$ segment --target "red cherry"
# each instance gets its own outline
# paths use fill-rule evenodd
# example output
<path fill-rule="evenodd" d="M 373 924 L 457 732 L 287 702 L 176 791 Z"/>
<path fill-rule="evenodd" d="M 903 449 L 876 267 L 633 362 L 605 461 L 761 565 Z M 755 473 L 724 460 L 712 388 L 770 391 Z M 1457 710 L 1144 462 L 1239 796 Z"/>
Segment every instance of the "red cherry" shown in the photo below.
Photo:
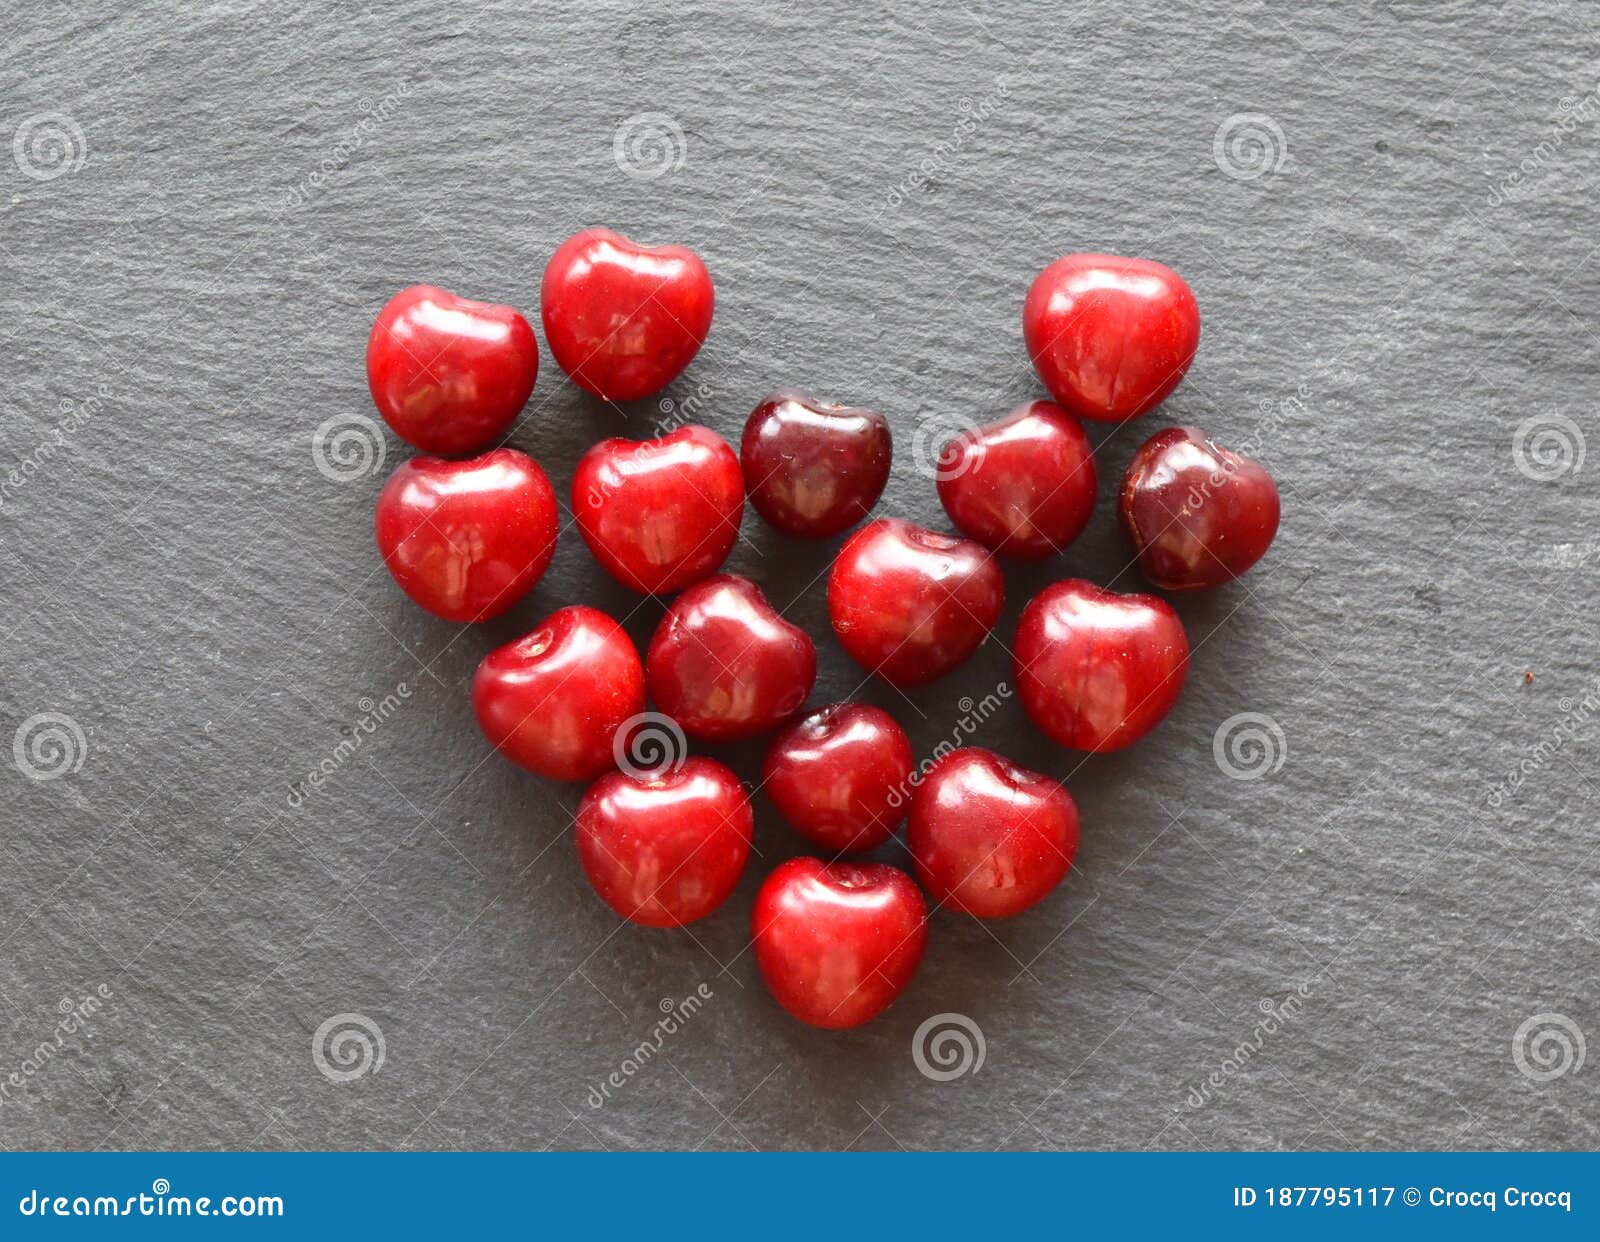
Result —
<path fill-rule="evenodd" d="M 784 819 L 806 838 L 831 853 L 869 850 L 886 841 L 905 814 L 915 759 L 905 732 L 886 711 L 863 704 L 832 704 L 811 713 L 787 727 L 771 744 L 763 764 L 763 789 Z"/>
<path fill-rule="evenodd" d="M 694 756 L 675 769 L 665 768 L 655 773 L 614 772 L 601 777 L 584 793 L 575 818 L 575 835 L 581 863 L 599 896 L 624 919 L 650 927 L 683 926 L 715 911 L 734 890 L 749 855 L 754 819 L 746 792 L 734 774 L 719 762 Z"/>
<path fill-rule="evenodd" d="M 1153 595 L 1111 593 L 1083 580 L 1066 580 L 1045 588 L 1023 609 L 1014 644 L 1014 671 L 1018 692 L 1026 713 L 1043 732 L 1062 745 L 1083 751 L 1104 752 L 1123 748 L 1147 734 L 1171 709 L 1181 690 L 1187 670 L 1188 644 L 1181 622 L 1168 604 Z"/>
<path fill-rule="evenodd" d="M 600 564 L 622 584 L 642 593 L 672 593 L 714 572 L 726 558 L 737 537 L 743 513 L 743 486 L 738 461 L 728 443 L 708 428 L 690 424 L 652 441 L 609 439 L 592 446 L 579 461 L 573 480 L 572 505 L 581 535 Z"/>
<path fill-rule="evenodd" d="M 1243 574 L 1263 556 L 1274 537 L 1279 523 L 1279 495 L 1270 474 L 1252 459 L 1222 448 L 1195 427 L 1173 427 L 1155 434 L 1137 451 L 1124 478 L 1119 507 L 1121 520 L 1135 546 L 1142 571 L 1156 586 L 1169 590 L 1190 590 L 1219 586 Z"/>
<path fill-rule="evenodd" d="M 1072 254 L 1049 264 L 1032 283 L 1023 306 L 1023 331 L 1027 350 L 1045 386 L 1066 409 L 1084 418 L 1121 422 L 1155 408 L 1179 385 L 1193 358 L 1200 335 L 1200 312 L 1190 288 L 1174 270 L 1150 260 L 1098 254 Z"/>
<path fill-rule="evenodd" d="M 489 742 L 515 763 L 551 779 L 565 781 L 590 780 L 614 766 L 613 739 L 619 726 L 645 709 L 644 672 L 632 641 L 613 619 L 592 607 L 572 606 L 555 611 L 530 633 L 485 655 L 472 683 L 472 702 L 478 722 Z"/>
<path fill-rule="evenodd" d="M 395 470 L 378 496 L 375 525 L 377 542 L 390 573 L 409 597 L 428 611 L 450 622 L 484 621 L 505 612 L 539 581 L 554 552 L 558 530 L 557 503 L 545 473 L 533 459 L 515 450 L 501 448 L 461 462 L 427 457 L 413 458 Z"/>
<path fill-rule="evenodd" d="M 546 339 L 557 364 L 583 389 L 614 402 L 646 397 L 666 387 L 683 371 L 705 340 L 713 317 L 714 287 L 705 265 L 691 249 L 677 245 L 644 247 L 609 229 L 589 228 L 568 239 L 553 254 L 543 277 L 541 300 Z"/>
<path fill-rule="evenodd" d="M 817 673 L 814 643 L 802 630 L 779 617 L 754 582 L 731 575 L 718 575 L 690 587 L 672 603 L 658 626 L 648 650 L 646 664 L 649 692 L 656 705 L 694 737 L 717 741 L 747 738 L 770 730 L 795 712 L 810 694 Z"/>
<path fill-rule="evenodd" d="M 1090 441 L 1076 418 L 1056 404 L 1041 400 L 1023 404 L 1004 419 L 956 436 L 941 454 L 936 486 L 947 514 L 959 530 L 1003 556 L 1030 561 L 1057 553 L 1078 537 L 1094 511 L 1097 477 Z"/>
<path fill-rule="evenodd" d="M 819 402 L 806 392 L 780 392 L 764 398 L 747 419 L 741 445 L 741 463 L 750 501 L 765 520 L 781 532 L 799 538 L 822 538 L 838 534 L 864 517 L 876 503 L 887 481 L 893 447 L 887 421 L 881 413 Z"/>
<path fill-rule="evenodd" d="M 939 534 L 897 519 L 878 519 L 857 532 L 842 548 L 831 570 L 828 591 L 829 616 L 840 643 L 852 658 L 894 685 L 909 686 L 935 679 L 964 661 L 980 645 L 1000 616 L 1004 587 L 1002 571 L 983 547 L 970 541 Z"/>
<path fill-rule="evenodd" d="M 525 318 L 512 307 L 463 299 L 435 286 L 417 285 L 397 293 L 380 311 L 369 336 L 366 359 L 369 386 L 376 406 L 394 433 L 425 453 L 453 455 L 475 452 L 504 436 L 534 388 L 539 358 L 535 334 Z"/>
<path fill-rule="evenodd" d="M 914 882 L 904 872 L 885 864 L 829 863 L 805 856 L 783 863 L 768 877 L 757 895 L 751 923 L 755 957 L 768 988 L 782 1007 L 799 1020 L 824 1029 L 844 1029 L 862 1024 L 886 1009 L 909 983 L 921 959 L 926 941 L 926 906 Z"/>
<path fill-rule="evenodd" d="M 906 837 L 920 879 L 936 902 L 981 918 L 1005 918 L 1027 910 L 1052 892 L 1067 875 L 1079 843 L 1079 815 L 1073 799 L 1057 781 L 1016 766 L 991 751 L 973 747 L 950 752 L 923 777 L 913 796 Z"/>

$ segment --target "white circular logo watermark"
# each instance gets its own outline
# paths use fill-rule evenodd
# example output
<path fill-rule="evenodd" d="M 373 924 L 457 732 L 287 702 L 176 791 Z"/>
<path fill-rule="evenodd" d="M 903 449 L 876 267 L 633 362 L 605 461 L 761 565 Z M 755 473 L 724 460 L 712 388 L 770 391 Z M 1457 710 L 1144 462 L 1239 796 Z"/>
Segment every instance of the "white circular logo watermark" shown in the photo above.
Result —
<path fill-rule="evenodd" d="M 1214 759 L 1222 773 L 1232 779 L 1248 781 L 1260 779 L 1278 772 L 1287 760 L 1288 749 L 1284 731 L 1272 717 L 1264 714 L 1247 712 L 1234 715 L 1221 724 L 1214 735 L 1213 746 Z"/>
<path fill-rule="evenodd" d="M 986 451 L 981 441 L 960 443 L 962 437 L 976 436 L 980 429 L 976 422 L 961 415 L 937 414 L 923 416 L 912 435 L 911 453 L 914 469 L 924 477 L 937 481 L 945 481 L 958 478 L 976 468 L 983 461 Z"/>
<path fill-rule="evenodd" d="M 1577 1024 L 1564 1015 L 1556 1013 L 1540 1013 L 1529 1018 L 1521 1024 L 1512 1040 L 1512 1056 L 1518 1070 L 1531 1081 L 1543 1083 L 1580 1071 L 1587 1053 L 1584 1036 Z"/>
<path fill-rule="evenodd" d="M 1516 430 L 1513 441 L 1513 459 L 1519 472 L 1536 482 L 1554 482 L 1566 476 L 1579 474 L 1586 456 L 1586 439 L 1579 425 L 1568 416 L 1556 414 L 1533 415 L 1522 421 Z"/>
<path fill-rule="evenodd" d="M 13 755 L 16 766 L 24 776 L 37 781 L 53 780 L 80 771 L 87 757 L 87 739 L 83 729 L 73 718 L 61 713 L 47 712 L 37 714 L 24 721 L 15 732 L 13 743 Z"/>
<path fill-rule="evenodd" d="M 83 168 L 87 160 L 88 144 L 82 128 L 68 114 L 44 111 L 24 118 L 14 133 L 12 147 L 14 163 L 23 175 L 35 181 L 49 181 Z"/>
<path fill-rule="evenodd" d="M 618 769 L 639 780 L 681 770 L 688 757 L 688 743 L 683 730 L 675 720 L 663 714 L 647 711 L 630 717 L 619 725 L 613 737 L 613 755 Z"/>
<path fill-rule="evenodd" d="M 947 1012 L 933 1015 L 920 1024 L 912 1038 L 912 1060 L 923 1077 L 938 1082 L 950 1081 L 981 1070 L 986 1054 L 986 1043 L 982 1030 L 974 1020 L 963 1014 Z"/>
<path fill-rule="evenodd" d="M 1219 126 L 1214 135 L 1213 154 L 1217 167 L 1230 178 L 1243 181 L 1254 180 L 1283 170 L 1288 158 L 1288 144 L 1283 131 L 1274 119 L 1264 114 L 1252 113 L 1238 113 L 1228 117 Z"/>
<path fill-rule="evenodd" d="M 381 1030 L 374 1021 L 358 1013 L 340 1013 L 324 1021 L 314 1034 L 312 1044 L 313 1062 L 323 1075 L 331 1081 L 339 1083 L 349 1082 L 380 1071 L 385 1061 L 385 1042 Z"/>
<path fill-rule="evenodd" d="M 318 426 L 312 435 L 312 456 L 318 472 L 331 481 L 343 483 L 374 474 L 383 467 L 386 455 L 386 441 L 381 427 L 373 419 L 357 414 L 332 416 Z"/>
<path fill-rule="evenodd" d="M 616 165 L 624 174 L 637 179 L 654 180 L 683 168 L 686 164 L 687 144 L 684 132 L 676 119 L 667 113 L 651 111 L 633 114 L 619 124 L 613 136 L 613 154 Z"/>

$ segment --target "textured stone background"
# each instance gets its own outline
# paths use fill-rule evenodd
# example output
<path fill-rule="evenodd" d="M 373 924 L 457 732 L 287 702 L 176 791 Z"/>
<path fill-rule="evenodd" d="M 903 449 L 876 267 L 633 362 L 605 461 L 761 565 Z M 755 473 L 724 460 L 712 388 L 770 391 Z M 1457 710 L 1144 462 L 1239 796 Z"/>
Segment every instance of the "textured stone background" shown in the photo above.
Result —
<path fill-rule="evenodd" d="M 120 6 L 4 4 L 0 177 L 3 664 L 0 686 L 0 1143 L 44 1147 L 1595 1147 L 1600 1066 L 1578 1058 L 1600 1029 L 1596 618 L 1598 461 L 1583 461 L 1594 408 L 1600 16 L 1583 3 L 1361 3 L 763 4 L 401 5 L 335 16 L 303 5 Z M 563 602 L 592 600 L 645 640 L 662 609 L 608 583 L 570 531 L 539 589 L 499 623 L 461 631 L 411 608 L 383 572 L 369 531 L 374 497 L 404 446 L 361 457 L 366 329 L 389 293 L 421 280 L 535 311 L 542 264 L 562 237 L 591 222 L 698 247 L 719 284 L 713 336 L 670 397 L 731 438 L 765 389 L 794 383 L 890 413 L 898 457 L 881 512 L 942 522 L 917 450 L 949 420 L 987 420 L 1039 391 L 1020 345 L 1019 304 L 1030 276 L 1059 253 L 1092 248 L 1160 257 L 1189 277 L 1206 316 L 1197 364 L 1170 403 L 1138 426 L 1098 436 L 1103 480 L 1115 480 L 1142 436 L 1179 420 L 1258 448 L 1286 498 L 1280 540 L 1244 584 L 1179 604 L 1196 650 L 1187 694 L 1160 731 L 1130 752 L 1081 762 L 1033 735 L 1009 701 L 972 738 L 1067 780 L 1084 813 L 1080 868 L 1049 904 L 1002 926 L 937 916 L 922 973 L 885 1019 L 842 1036 L 800 1028 L 768 1001 L 745 945 L 753 889 L 798 843 L 760 805 L 757 860 L 726 910 L 681 935 L 622 928 L 586 889 L 566 829 L 579 790 L 541 783 L 486 754 L 465 694 L 477 658 Z M 873 685 L 858 693 L 897 712 L 924 754 L 1009 673 L 1004 644 L 1030 592 L 1065 575 L 1137 586 L 1103 488 L 1095 525 L 1058 563 L 1009 575 L 1006 621 L 977 659 L 909 700 Z M 779 543 L 753 515 L 729 568 L 753 576 L 821 641 L 819 700 L 855 692 L 859 678 L 827 634 L 820 582 L 833 548 Z M 549 361 L 514 436 L 564 491 L 581 450 L 604 433 L 649 434 L 656 402 L 618 412 L 576 393 Z M 912 1035 L 935 1014 L 961 1014 L 984 1035 L 984 1063 L 945 1083 L 918 1072 Z M 336 1084 L 313 1061 L 313 1032 L 352 1013 L 383 1038 L 382 1068 Z M 588 1095 L 699 984 L 714 998 L 597 1110 Z M 1219 731 L 1242 712 L 1260 714 L 1269 752 L 1237 780 L 1214 757 Z M 348 743 L 323 791 L 296 800 L 291 787 Z M 357 723 L 388 694 L 402 705 L 369 735 Z M 754 778 L 757 747 L 715 751 Z M 321 424 L 346 456 L 313 456 Z"/>

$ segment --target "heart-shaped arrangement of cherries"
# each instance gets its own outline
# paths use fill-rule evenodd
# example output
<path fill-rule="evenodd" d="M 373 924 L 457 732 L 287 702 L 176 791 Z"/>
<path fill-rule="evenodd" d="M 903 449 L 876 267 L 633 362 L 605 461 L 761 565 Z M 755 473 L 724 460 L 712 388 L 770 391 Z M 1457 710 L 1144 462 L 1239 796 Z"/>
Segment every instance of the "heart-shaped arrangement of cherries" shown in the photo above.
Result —
<path fill-rule="evenodd" d="M 836 537 L 869 516 L 889 477 L 892 432 L 885 415 L 783 390 L 761 399 L 749 416 L 738 452 L 708 427 L 686 424 L 652 441 L 604 440 L 582 456 L 571 483 L 571 510 L 583 542 L 610 576 L 637 593 L 674 596 L 643 658 L 615 619 L 577 602 L 484 657 L 472 682 L 473 709 L 487 739 L 507 759 L 550 780 L 590 782 L 574 820 L 578 857 L 598 896 L 622 918 L 651 927 L 678 927 L 711 914 L 734 892 L 752 849 L 752 795 L 723 763 L 667 748 L 643 765 L 629 735 L 653 707 L 688 738 L 711 743 L 771 734 L 759 790 L 819 855 L 782 863 L 759 889 L 751 922 L 755 958 L 772 995 L 795 1018 L 822 1028 L 851 1028 L 882 1012 L 914 976 L 928 935 L 926 899 L 978 919 L 1013 917 L 1046 898 L 1068 874 L 1079 842 L 1079 811 L 1061 783 L 973 746 L 918 766 L 906 734 L 888 712 L 858 703 L 805 708 L 818 670 L 814 639 L 775 611 L 755 582 L 718 572 L 737 538 L 747 497 L 764 521 L 797 540 Z M 1025 346 L 1049 394 L 943 446 L 936 488 L 957 535 L 882 516 L 859 527 L 836 554 L 826 591 L 836 642 L 870 673 L 903 688 L 935 680 L 966 660 L 988 637 L 1003 610 L 1003 560 L 1036 560 L 1060 553 L 1090 521 L 1098 484 L 1091 444 L 1079 420 L 1123 422 L 1156 408 L 1182 381 L 1200 340 L 1199 307 L 1183 278 L 1159 262 L 1077 253 L 1052 262 L 1033 282 L 1022 309 Z M 543 469 L 527 455 L 498 445 L 530 397 L 538 371 L 538 340 L 520 312 L 417 285 L 392 297 L 373 325 L 366 356 L 371 396 L 393 432 L 424 453 L 397 468 L 377 500 L 376 535 L 387 568 L 411 600 L 449 622 L 483 621 L 505 612 L 537 583 L 556 551 L 559 504 Z M 1164 600 L 1069 578 L 1043 589 L 1023 610 L 1013 643 L 1015 687 L 1028 718 L 1063 748 L 1104 753 L 1134 744 L 1170 712 L 1186 677 L 1189 644 L 1178 616 Z M 685 246 L 644 247 L 608 229 L 587 229 L 558 247 L 541 284 L 543 333 L 558 365 L 578 386 L 610 402 L 638 399 L 663 390 L 693 359 L 711 328 L 715 290 L 704 262 Z M 1118 511 L 1145 577 L 1166 592 L 1216 587 L 1247 571 L 1266 551 L 1278 528 L 1279 494 L 1265 469 L 1188 426 L 1161 430 L 1138 449 L 1120 487 Z M 902 822 L 916 873 L 847 857 L 883 845 Z"/>

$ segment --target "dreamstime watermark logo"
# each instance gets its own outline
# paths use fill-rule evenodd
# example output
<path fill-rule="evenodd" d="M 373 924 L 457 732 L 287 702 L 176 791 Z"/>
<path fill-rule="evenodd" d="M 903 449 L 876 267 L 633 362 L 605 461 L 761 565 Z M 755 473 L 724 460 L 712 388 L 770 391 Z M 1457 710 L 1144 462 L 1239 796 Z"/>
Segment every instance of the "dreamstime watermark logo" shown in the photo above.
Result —
<path fill-rule="evenodd" d="M 105 401 L 111 398 L 112 392 L 108 386 L 101 384 L 95 394 L 80 400 L 64 397 L 58 403 L 62 418 L 47 434 L 0 482 L 0 508 L 50 465 L 57 453 L 67 448 L 71 438 L 104 410 Z"/>
<path fill-rule="evenodd" d="M 668 395 L 662 397 L 657 401 L 658 418 L 651 424 L 653 438 L 662 437 L 683 426 L 695 421 L 701 416 L 715 396 L 715 391 L 707 382 L 700 382 L 686 397 L 678 398 Z"/>
<path fill-rule="evenodd" d="M 88 747 L 86 734 L 76 720 L 64 713 L 44 712 L 30 717 L 19 726 L 13 738 L 13 758 L 18 769 L 24 776 L 36 781 L 54 780 L 80 771 L 85 763 Z"/>
<path fill-rule="evenodd" d="M 1523 200 L 1553 188 L 1558 190 L 1563 182 L 1558 174 L 1553 186 L 1547 181 L 1541 188 L 1530 185 L 1528 180 L 1550 166 L 1580 126 L 1586 126 L 1600 115 L 1600 87 L 1588 91 L 1580 98 L 1565 96 L 1558 101 L 1556 118 L 1551 122 L 1548 134 L 1519 160 L 1516 166 L 1498 180 L 1489 192 L 1487 201 L 1491 207 L 1498 207 L 1511 200 Z"/>
<path fill-rule="evenodd" d="M 589 1087 L 586 1102 L 591 1110 L 597 1110 L 663 1050 L 666 1040 L 674 1035 L 714 997 L 714 991 L 707 983 L 700 983 L 694 992 L 679 1001 L 666 997 L 661 999 L 658 1006 L 662 1016 L 645 1038 L 626 1055 L 617 1067 L 603 1079 Z"/>
<path fill-rule="evenodd" d="M 362 115 L 294 186 L 284 193 L 283 209 L 302 207 L 332 178 L 347 167 L 356 153 L 365 146 L 378 129 L 400 111 L 401 105 L 417 88 L 433 86 L 430 80 L 398 80 L 378 101 L 363 96 L 356 105 Z"/>
<path fill-rule="evenodd" d="M 1541 1013 L 1532 1016 L 1522 1023 L 1512 1039 L 1512 1058 L 1519 1072 L 1535 1083 L 1546 1083 L 1580 1071 L 1585 1058 L 1586 1046 L 1583 1032 L 1573 1020 L 1559 1013 Z"/>
<path fill-rule="evenodd" d="M 367 695 L 358 700 L 359 717 L 348 726 L 341 726 L 342 739 L 305 776 L 292 784 L 286 800 L 291 808 L 298 809 L 314 794 L 320 793 L 325 785 L 383 724 L 387 722 L 412 695 L 415 687 L 401 680 L 393 690 L 378 701 Z"/>
<path fill-rule="evenodd" d="M 1566 476 L 1579 474 L 1586 458 L 1586 439 L 1579 425 L 1568 416 L 1557 414 L 1539 414 L 1524 419 L 1517 428 L 1513 439 L 1512 454 L 1517 470 L 1526 477 L 1537 482 L 1555 482 Z"/>
<path fill-rule="evenodd" d="M 1287 741 L 1283 729 L 1271 716 L 1261 713 L 1245 712 L 1230 717 L 1218 727 L 1213 740 L 1213 755 L 1219 770 L 1231 779 L 1245 781 L 1257 780 L 1276 773 L 1283 767 L 1288 755 Z"/>
<path fill-rule="evenodd" d="M 647 711 L 630 717 L 619 725 L 613 737 L 613 755 L 618 768 L 631 777 L 643 779 L 674 773 L 682 768 L 688 757 L 687 739 L 681 726 L 668 715 Z"/>
<path fill-rule="evenodd" d="M 1274 1036 L 1298 1018 L 1306 1000 L 1312 996 L 1312 986 L 1310 981 L 1301 983 L 1290 995 L 1279 1002 L 1265 997 L 1258 1004 L 1263 1016 L 1212 1072 L 1191 1088 L 1186 1100 L 1191 1109 L 1200 1109 L 1211 1100 L 1234 1075 L 1244 1070 Z"/>
<path fill-rule="evenodd" d="M 986 1040 L 977 1022 L 964 1014 L 947 1012 L 933 1015 L 922 1022 L 913 1035 L 911 1045 L 913 1063 L 923 1076 L 935 1082 L 948 1082 L 980 1071 L 986 1058 Z"/>
<path fill-rule="evenodd" d="M 619 124 L 613 135 L 613 158 L 619 170 L 629 177 L 644 180 L 654 180 L 684 168 L 687 157 L 687 139 L 681 126 L 671 114 L 655 111 L 632 114 Z"/>
<path fill-rule="evenodd" d="M 331 416 L 318 426 L 312 436 L 312 455 L 317 471 L 332 482 L 341 483 L 376 474 L 383 466 L 386 455 L 386 443 L 382 428 L 372 419 L 360 413 Z"/>
<path fill-rule="evenodd" d="M 66 1049 L 69 1036 L 86 1033 L 90 1022 L 113 996 L 112 987 L 103 983 L 96 987 L 95 993 L 75 1001 L 70 997 L 62 997 L 55 1009 L 61 1017 L 49 1035 L 29 1051 L 17 1068 L 0 1081 L 0 1104 L 11 1102 L 12 1092 L 24 1090 L 29 1081 L 45 1069 L 58 1053 Z"/>
<path fill-rule="evenodd" d="M 1236 113 L 1226 118 L 1215 131 L 1213 142 L 1213 155 L 1218 169 L 1233 180 L 1250 181 L 1282 171 L 1288 161 L 1288 144 L 1283 130 L 1272 117 L 1257 113 Z"/>
<path fill-rule="evenodd" d="M 948 137 L 936 142 L 915 167 L 890 188 L 878 214 L 899 208 L 911 194 L 926 187 L 931 179 L 954 168 L 957 159 L 973 139 L 1001 109 L 1002 103 L 1011 97 L 1011 80 L 1002 75 L 995 78 L 993 89 L 976 98 L 964 95 L 957 100 L 957 119 L 952 126 Z"/>
<path fill-rule="evenodd" d="M 87 161 L 88 145 L 84 131 L 70 115 L 58 112 L 44 112 L 25 117 L 14 133 L 12 145 L 13 159 L 19 171 L 32 180 L 45 182 L 82 169 Z"/>
<path fill-rule="evenodd" d="M 924 477 L 940 483 L 958 478 L 981 465 L 986 453 L 985 444 L 978 438 L 979 426 L 975 421 L 959 415 L 933 414 L 920 420 L 913 434 L 911 450 L 914 469 Z"/>
<path fill-rule="evenodd" d="M 937 743 L 926 758 L 911 773 L 907 779 L 889 791 L 886 801 L 890 809 L 897 809 L 909 801 L 920 782 L 940 761 L 963 746 L 1015 691 L 1008 683 L 1001 680 L 994 691 L 977 700 L 965 695 L 957 703 L 960 715 L 948 736 Z"/>
<path fill-rule="evenodd" d="M 333 1083 L 346 1083 L 380 1071 L 385 1061 L 386 1049 L 383 1034 L 376 1022 L 359 1013 L 340 1013 L 329 1018 L 321 1024 L 313 1035 L 312 1052 L 313 1062 L 321 1073 Z"/>
<path fill-rule="evenodd" d="M 1545 768 L 1561 749 L 1587 729 L 1591 721 L 1600 710 L 1600 678 L 1571 695 L 1560 696 L 1557 705 L 1562 717 L 1521 757 L 1490 790 L 1485 801 L 1490 808 L 1496 808 L 1517 792 L 1527 779 Z"/>

